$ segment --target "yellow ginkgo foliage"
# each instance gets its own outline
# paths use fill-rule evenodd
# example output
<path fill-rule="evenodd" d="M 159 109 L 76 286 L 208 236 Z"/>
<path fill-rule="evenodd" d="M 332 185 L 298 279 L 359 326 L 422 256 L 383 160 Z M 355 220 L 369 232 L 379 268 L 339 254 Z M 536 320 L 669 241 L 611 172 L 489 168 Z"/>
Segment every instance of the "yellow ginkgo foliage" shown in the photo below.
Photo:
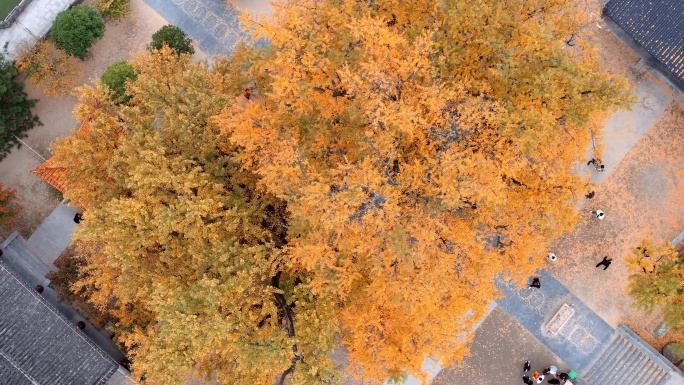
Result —
<path fill-rule="evenodd" d="M 209 119 L 233 100 L 228 96 L 237 92 L 223 59 L 218 59 L 210 69 L 205 63 L 190 63 L 190 55 L 178 55 L 166 47 L 153 53 L 143 52 L 131 61 L 139 76 L 126 84 L 132 99 L 124 105 L 112 102 L 112 92 L 102 85 L 80 88 L 81 102 L 76 110 L 77 116 L 88 121 L 87 127 L 54 145 L 54 162 L 65 169 L 66 196 L 86 210 L 74 237 L 81 257 L 86 262 L 76 289 L 86 288 L 90 301 L 117 317 L 114 333 L 129 354 L 136 377 L 145 375 L 147 384 L 182 384 L 192 380 L 268 385 L 292 371 L 294 361 L 308 383 L 323 383 L 335 378 L 334 365 L 327 355 L 335 341 L 335 302 L 312 294 L 306 277 L 288 273 L 290 262 L 281 248 L 287 219 L 284 202 L 256 187 L 257 177 L 236 160 L 234 147 L 221 142 L 217 126 Z"/>
<path fill-rule="evenodd" d="M 381 0 L 286 0 L 276 7 L 273 17 L 252 22 L 256 36 L 270 41 L 268 48 L 242 50 L 232 61 L 248 90 L 248 101 L 228 107 L 217 120 L 227 142 L 240 148 L 239 159 L 260 176 L 259 184 L 286 203 L 290 214 L 286 249 L 294 269 L 309 277 L 312 293 L 336 300 L 343 343 L 349 351 L 350 369 L 362 378 L 379 381 L 408 372 L 422 377 L 421 365 L 429 355 L 447 366 L 466 354 L 472 328 L 496 294 L 495 276 L 522 278 L 541 266 L 548 242 L 578 222 L 575 206 L 587 183 L 573 169 L 585 157 L 597 120 L 613 107 L 627 105 L 626 82 L 603 72 L 590 47 L 568 48 L 565 41 L 583 22 L 570 0 L 445 0 L 437 2 Z"/>

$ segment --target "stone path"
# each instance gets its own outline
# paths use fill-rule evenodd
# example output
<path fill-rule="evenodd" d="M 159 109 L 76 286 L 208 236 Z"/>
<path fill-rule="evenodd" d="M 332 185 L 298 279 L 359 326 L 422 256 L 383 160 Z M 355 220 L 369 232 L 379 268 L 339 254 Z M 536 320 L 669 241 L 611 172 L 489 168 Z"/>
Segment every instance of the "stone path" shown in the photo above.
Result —
<path fill-rule="evenodd" d="M 241 14 L 235 7 L 222 0 L 144 0 L 147 4 L 155 10 L 171 24 L 177 26 L 187 33 L 192 39 L 198 41 L 201 49 L 209 54 L 217 54 L 230 55 L 240 42 L 248 39 L 248 35 L 241 30 L 239 19 Z"/>
<path fill-rule="evenodd" d="M 653 124 L 672 101 L 674 97 L 672 93 L 650 77 L 646 77 L 635 89 L 636 102 L 630 110 L 619 110 L 606 122 L 603 128 L 603 148 L 602 161 L 607 170 L 599 174 L 592 166 L 588 167 L 581 167 L 581 172 L 585 174 L 591 172 L 591 183 L 599 184 L 606 180 L 622 159 Z M 592 155 L 591 148 L 588 155 Z"/>
<path fill-rule="evenodd" d="M 501 281 L 498 286 L 506 297 L 496 301 L 500 307 L 507 312 L 536 338 L 573 369 L 579 373 L 584 373 L 609 341 L 614 329 L 610 326 L 550 274 L 543 270 L 539 275 L 541 283 L 541 289 L 536 289 L 527 287 L 519 288 L 517 284 Z M 546 325 L 563 304 L 569 304 L 575 312 L 555 336 L 546 329 Z"/>
<path fill-rule="evenodd" d="M 67 249 L 71 242 L 73 232 L 76 225 L 73 219 L 76 213 L 80 211 L 78 208 L 60 203 L 44 221 L 40 225 L 27 241 L 36 252 L 36 255 L 40 257 L 47 266 L 56 271 L 54 261 Z"/>

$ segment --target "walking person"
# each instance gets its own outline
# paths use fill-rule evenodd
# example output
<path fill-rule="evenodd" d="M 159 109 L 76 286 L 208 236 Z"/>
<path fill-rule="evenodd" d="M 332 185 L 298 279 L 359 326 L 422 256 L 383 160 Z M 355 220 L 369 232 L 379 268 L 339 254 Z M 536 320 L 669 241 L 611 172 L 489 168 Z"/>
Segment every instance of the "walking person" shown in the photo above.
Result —
<path fill-rule="evenodd" d="M 553 365 L 552 365 L 547 368 L 543 370 L 543 374 L 546 375 L 546 374 L 550 374 L 555 376 L 557 372 L 557 367 Z"/>
<path fill-rule="evenodd" d="M 76 213 L 73 219 L 73 221 L 77 224 L 79 224 L 83 218 L 81 213 Z"/>
<path fill-rule="evenodd" d="M 605 171 L 605 166 L 602 164 L 601 160 L 596 158 L 593 158 L 587 162 L 587 165 L 591 165 L 593 164 L 595 168 L 598 172 L 602 172 Z"/>
<path fill-rule="evenodd" d="M 612 259 L 610 259 L 606 256 L 604 256 L 603 260 L 596 265 L 597 268 L 603 265 L 605 270 L 609 267 L 612 262 Z"/>
<path fill-rule="evenodd" d="M 585 195 L 585 196 L 587 199 L 591 199 L 595 196 L 595 192 L 594 191 L 590 191 L 590 192 Z"/>
<path fill-rule="evenodd" d="M 591 214 L 592 214 L 598 218 L 600 220 L 604 219 L 605 215 L 605 213 L 601 210 L 590 210 Z"/>
<path fill-rule="evenodd" d="M 528 287 L 533 288 L 535 288 L 540 289 L 541 285 L 540 284 L 540 279 L 538 277 L 534 277 L 530 286 Z"/>
<path fill-rule="evenodd" d="M 523 372 L 529 372 L 531 368 L 531 365 L 529 360 L 527 360 L 524 365 L 523 368 Z"/>

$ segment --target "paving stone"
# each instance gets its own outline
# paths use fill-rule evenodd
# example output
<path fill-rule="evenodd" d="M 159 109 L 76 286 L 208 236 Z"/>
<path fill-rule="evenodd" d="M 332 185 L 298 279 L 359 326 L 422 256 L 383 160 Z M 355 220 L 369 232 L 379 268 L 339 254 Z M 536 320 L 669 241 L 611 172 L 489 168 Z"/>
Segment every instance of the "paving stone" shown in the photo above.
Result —
<path fill-rule="evenodd" d="M 230 55 L 240 41 L 247 39 L 248 35 L 242 31 L 239 20 L 241 13 L 228 3 L 221 0 L 173 0 L 169 2 L 165 0 L 145 0 L 145 2 L 155 10 L 170 23 L 179 27 L 191 38 L 199 43 L 200 48 L 208 54 L 217 54 Z M 263 40 L 255 43 L 260 46 L 264 45 Z"/>
<path fill-rule="evenodd" d="M 584 339 L 583 339 L 581 343 L 578 347 L 583 351 L 588 354 L 594 350 L 599 346 L 599 342 L 592 336 L 587 335 Z"/>
<path fill-rule="evenodd" d="M 209 13 L 209 12 L 206 7 L 200 4 L 196 9 L 194 13 L 193 14 L 193 18 L 196 20 L 203 20 Z"/>
<path fill-rule="evenodd" d="M 195 8 L 197 8 L 198 4 L 196 1 L 192 0 L 187 0 L 182 4 L 182 8 L 187 14 L 191 15 Z"/>
<path fill-rule="evenodd" d="M 497 300 L 497 304 L 510 314 L 546 346 L 574 369 L 579 372 L 585 371 L 600 352 L 600 348 L 610 339 L 613 329 L 546 271 L 541 271 L 539 275 L 541 282 L 541 288 L 531 292 L 518 289 L 514 284 L 501 281 L 498 285 L 507 297 Z M 552 317 L 554 312 L 558 310 L 565 302 L 573 307 L 575 313 L 556 336 L 545 332 L 545 322 Z M 595 345 L 588 342 L 585 346 L 581 343 L 588 338 L 598 341 Z"/>
<path fill-rule="evenodd" d="M 202 26 L 205 31 L 211 31 L 219 22 L 219 20 L 216 15 L 212 14 L 209 14 L 204 20 L 202 24 Z"/>
<path fill-rule="evenodd" d="M 30 246 L 35 249 L 39 258 L 43 259 L 48 266 L 52 266 L 54 262 L 70 244 L 72 235 L 76 225 L 73 220 L 74 216 L 79 210 L 72 206 L 59 204 L 52 212 L 41 224 L 28 239 Z"/>
<path fill-rule="evenodd" d="M 226 47 L 231 48 L 229 49 L 234 50 L 238 44 L 242 41 L 241 37 L 236 35 L 233 33 L 228 33 L 222 40 L 222 44 Z"/>
<path fill-rule="evenodd" d="M 15 58 L 19 50 L 23 44 L 27 44 L 31 46 L 40 38 L 47 34 L 51 27 L 58 13 L 67 9 L 73 4 L 77 2 L 76 0 L 32 0 L 9 27 L 4 29 L 0 29 L 0 47 L 8 41 L 8 53 L 10 58 Z"/>
<path fill-rule="evenodd" d="M 572 333 L 571 334 L 569 340 L 574 344 L 579 347 L 581 343 L 588 335 L 587 331 L 580 327 L 581 326 L 576 326 Z"/>
<path fill-rule="evenodd" d="M 212 30 L 212 34 L 217 40 L 221 41 L 224 37 L 228 31 L 228 27 L 226 24 L 219 22 Z"/>

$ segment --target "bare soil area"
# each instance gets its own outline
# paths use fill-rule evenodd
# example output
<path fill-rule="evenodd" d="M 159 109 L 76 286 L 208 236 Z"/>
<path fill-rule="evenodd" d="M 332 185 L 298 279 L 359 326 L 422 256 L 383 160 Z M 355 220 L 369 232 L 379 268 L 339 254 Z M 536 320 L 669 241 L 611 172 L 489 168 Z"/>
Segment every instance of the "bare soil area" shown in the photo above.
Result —
<path fill-rule="evenodd" d="M 553 267 L 553 273 L 576 295 L 606 319 L 613 326 L 624 323 L 656 348 L 660 349 L 674 338 L 680 337 L 671 332 L 659 339 L 650 333 L 661 320 L 659 314 L 647 314 L 633 307 L 627 292 L 629 272 L 624 257 L 644 239 L 650 239 L 657 243 L 674 239 L 684 228 L 684 120 L 684 103 L 672 103 L 621 162 L 610 177 L 597 189 L 595 198 L 587 202 L 582 209 L 586 211 L 586 221 L 559 240 L 556 254 L 560 256 L 563 263 Z M 605 255 L 614 261 L 608 270 L 594 267 Z M 606 214 L 604 221 L 594 218 L 588 211 L 601 208 Z"/>
<path fill-rule="evenodd" d="M 28 136 L 24 141 L 27 145 L 15 150 L 0 162 L 0 179 L 5 187 L 11 187 L 16 190 L 17 200 L 24 208 L 14 224 L 0 228 L 0 237 L 6 238 L 13 230 L 18 230 L 26 239 L 50 213 L 61 199 L 61 195 L 57 191 L 29 172 L 50 156 L 50 145 L 58 137 L 65 137 L 71 134 L 78 124 L 71 114 L 78 100 L 74 95 L 59 97 L 50 97 L 28 83 L 25 88 L 29 96 L 39 100 L 33 111 L 39 116 L 43 124 L 28 132 Z M 145 48 L 154 32 L 167 23 L 163 18 L 141 0 L 130 0 L 131 13 L 120 20 L 107 21 L 104 37 L 91 48 L 89 58 L 81 63 L 83 67 L 83 75 L 79 84 L 86 84 L 98 79 L 107 67 L 116 61 L 129 59 L 133 53 Z M 92 4 L 93 0 L 87 0 L 85 4 Z"/>

